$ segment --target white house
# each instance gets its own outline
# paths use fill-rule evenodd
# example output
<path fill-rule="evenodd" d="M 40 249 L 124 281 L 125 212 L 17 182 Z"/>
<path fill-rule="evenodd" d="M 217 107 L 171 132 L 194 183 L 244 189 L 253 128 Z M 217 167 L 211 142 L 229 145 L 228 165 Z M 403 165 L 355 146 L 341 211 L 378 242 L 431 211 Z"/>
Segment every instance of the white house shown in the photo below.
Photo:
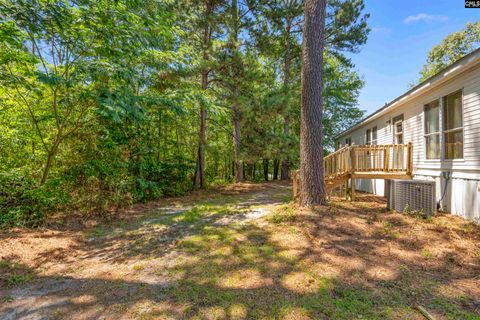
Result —
<path fill-rule="evenodd" d="M 413 143 L 413 179 L 436 180 L 436 197 L 443 210 L 473 220 L 480 221 L 480 49 L 471 53 L 395 99 L 336 137 L 337 147 L 349 145 Z M 384 196 L 384 180 L 376 179 L 357 179 L 356 189 Z"/>

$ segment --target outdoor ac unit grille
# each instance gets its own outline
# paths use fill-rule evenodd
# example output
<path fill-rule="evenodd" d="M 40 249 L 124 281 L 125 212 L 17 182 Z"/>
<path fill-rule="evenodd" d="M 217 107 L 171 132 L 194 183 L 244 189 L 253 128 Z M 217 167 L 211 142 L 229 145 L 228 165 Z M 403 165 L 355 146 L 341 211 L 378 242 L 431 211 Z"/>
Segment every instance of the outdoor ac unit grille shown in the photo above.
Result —
<path fill-rule="evenodd" d="M 398 212 L 403 212 L 407 210 L 422 212 L 425 214 L 432 214 L 436 211 L 435 196 L 435 181 L 405 180 L 392 180 L 389 184 L 387 195 L 387 207 Z"/>

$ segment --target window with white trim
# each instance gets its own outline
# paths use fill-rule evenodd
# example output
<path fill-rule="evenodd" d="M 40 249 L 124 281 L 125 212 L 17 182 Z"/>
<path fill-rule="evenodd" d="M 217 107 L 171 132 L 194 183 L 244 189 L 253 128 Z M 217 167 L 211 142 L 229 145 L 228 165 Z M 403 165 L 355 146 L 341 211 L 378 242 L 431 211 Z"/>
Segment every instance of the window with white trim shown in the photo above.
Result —
<path fill-rule="evenodd" d="M 376 145 L 377 143 L 377 126 L 376 126 L 372 128 L 372 135 L 371 144 Z"/>
<path fill-rule="evenodd" d="M 426 159 L 440 159 L 441 150 L 440 139 L 440 109 L 439 102 L 440 101 L 436 100 L 429 103 L 424 106 L 424 129 L 425 149 L 425 153 Z"/>
<path fill-rule="evenodd" d="M 366 145 L 370 145 L 371 143 L 371 129 L 367 129 L 366 132 Z"/>
<path fill-rule="evenodd" d="M 403 144 L 403 120 L 399 120 L 394 123 L 395 144 Z"/>
<path fill-rule="evenodd" d="M 445 159 L 459 159 L 463 158 L 463 137 L 462 94 L 461 90 L 443 97 L 443 130 Z"/>
<path fill-rule="evenodd" d="M 404 116 L 405 115 L 401 114 L 393 118 L 393 123 L 394 143 L 397 144 L 403 144 L 404 142 L 404 128 L 403 124 Z M 396 167 L 401 167 L 404 160 L 404 155 L 403 148 L 399 148 L 401 149 L 394 149 L 393 156 L 393 162 Z"/>

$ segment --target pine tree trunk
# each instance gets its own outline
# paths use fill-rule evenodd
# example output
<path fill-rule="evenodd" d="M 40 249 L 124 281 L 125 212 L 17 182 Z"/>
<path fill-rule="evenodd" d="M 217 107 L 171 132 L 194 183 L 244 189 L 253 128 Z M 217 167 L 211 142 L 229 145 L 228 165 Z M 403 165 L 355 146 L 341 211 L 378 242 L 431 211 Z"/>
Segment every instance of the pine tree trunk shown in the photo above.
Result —
<path fill-rule="evenodd" d="M 197 154 L 197 159 L 196 170 L 194 180 L 194 189 L 200 188 L 204 188 L 205 183 L 204 179 L 205 173 L 205 154 L 206 132 L 206 117 L 207 117 L 205 105 L 202 102 L 200 109 L 200 119 L 199 142 Z M 209 61 L 209 54 L 208 52 L 211 45 L 211 29 L 210 22 L 206 22 L 203 32 L 203 49 L 203 58 L 204 62 Z M 209 72 L 207 68 L 203 68 L 201 74 L 201 84 L 202 90 L 206 91 L 208 88 L 208 78 Z M 205 8 L 205 17 L 209 17 L 212 13 L 212 3 L 207 0 Z"/>
<path fill-rule="evenodd" d="M 291 26 L 292 20 L 289 18 L 287 18 L 285 33 L 285 37 L 284 44 L 285 48 L 283 72 L 284 76 L 284 128 L 283 132 L 285 137 L 288 139 L 289 133 L 289 112 L 290 82 L 291 78 L 290 74 L 291 58 Z M 290 163 L 288 157 L 289 148 L 287 148 L 287 158 L 282 160 L 281 180 L 290 180 Z"/>
<path fill-rule="evenodd" d="M 267 181 L 268 181 L 269 175 L 268 177 L 269 171 L 269 160 L 267 159 L 263 159 L 263 166 L 264 180 Z"/>
<path fill-rule="evenodd" d="M 326 0 L 306 0 L 304 4 L 304 23 L 302 57 L 302 76 L 301 113 L 300 160 L 300 205 L 307 206 L 324 204 L 326 198 L 325 194 L 323 160 L 323 129 L 322 125 L 323 101 L 322 95 L 323 87 L 323 63 L 324 39 L 323 35 L 325 27 L 326 4 Z"/>
<path fill-rule="evenodd" d="M 290 178 L 290 163 L 288 159 L 284 159 L 282 162 L 281 179 L 282 180 L 289 180 Z"/>
<path fill-rule="evenodd" d="M 228 180 L 228 174 L 230 169 L 229 166 L 229 162 L 227 158 L 225 156 L 224 159 L 224 175 L 223 179 L 226 180 Z"/>
<path fill-rule="evenodd" d="M 253 181 L 253 163 L 249 163 L 247 168 L 248 172 L 248 179 L 249 181 Z"/>
<path fill-rule="evenodd" d="M 197 161 L 195 177 L 194 185 L 194 189 L 204 188 L 204 184 L 205 162 L 205 157 L 204 150 L 205 152 L 206 132 L 206 109 L 204 105 L 202 105 L 200 111 L 200 123 L 199 140 L 199 144 L 197 154 Z"/>
<path fill-rule="evenodd" d="M 240 116 L 236 104 L 231 108 L 233 108 L 234 117 L 233 120 L 234 134 L 233 138 L 234 148 L 234 159 L 236 170 L 235 180 L 237 183 L 243 181 L 244 179 L 243 167 L 240 160 L 241 142 Z"/>
<path fill-rule="evenodd" d="M 234 144 L 234 159 L 236 166 L 236 174 L 235 179 L 237 183 L 244 181 L 244 172 L 242 164 L 240 160 L 241 144 L 241 134 L 240 121 L 241 116 L 238 104 L 238 100 L 239 94 L 238 89 L 235 85 L 232 89 L 231 88 L 234 101 L 232 105 L 233 124 L 234 130 L 234 136 L 233 140 Z M 238 13 L 238 9 L 237 0 L 232 0 L 231 5 L 231 16 L 230 35 L 229 41 L 232 46 L 234 51 L 238 51 L 238 32 L 239 28 Z"/>
<path fill-rule="evenodd" d="M 273 180 L 278 180 L 279 164 L 280 161 L 278 159 L 274 159 L 273 164 L 274 168 L 273 169 Z"/>

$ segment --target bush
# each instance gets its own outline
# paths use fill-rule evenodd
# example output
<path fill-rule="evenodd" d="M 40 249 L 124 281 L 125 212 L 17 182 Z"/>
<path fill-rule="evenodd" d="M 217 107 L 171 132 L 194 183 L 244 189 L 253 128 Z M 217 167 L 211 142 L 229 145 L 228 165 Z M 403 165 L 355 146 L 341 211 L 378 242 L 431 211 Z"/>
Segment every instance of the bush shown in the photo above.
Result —
<path fill-rule="evenodd" d="M 48 213 L 54 210 L 68 201 L 68 195 L 64 193 L 58 180 L 51 180 L 45 184 L 40 186 L 30 175 L 17 170 L 13 170 L 8 172 L 0 172 L 0 228 L 19 226 L 35 227 L 41 223 Z"/>

